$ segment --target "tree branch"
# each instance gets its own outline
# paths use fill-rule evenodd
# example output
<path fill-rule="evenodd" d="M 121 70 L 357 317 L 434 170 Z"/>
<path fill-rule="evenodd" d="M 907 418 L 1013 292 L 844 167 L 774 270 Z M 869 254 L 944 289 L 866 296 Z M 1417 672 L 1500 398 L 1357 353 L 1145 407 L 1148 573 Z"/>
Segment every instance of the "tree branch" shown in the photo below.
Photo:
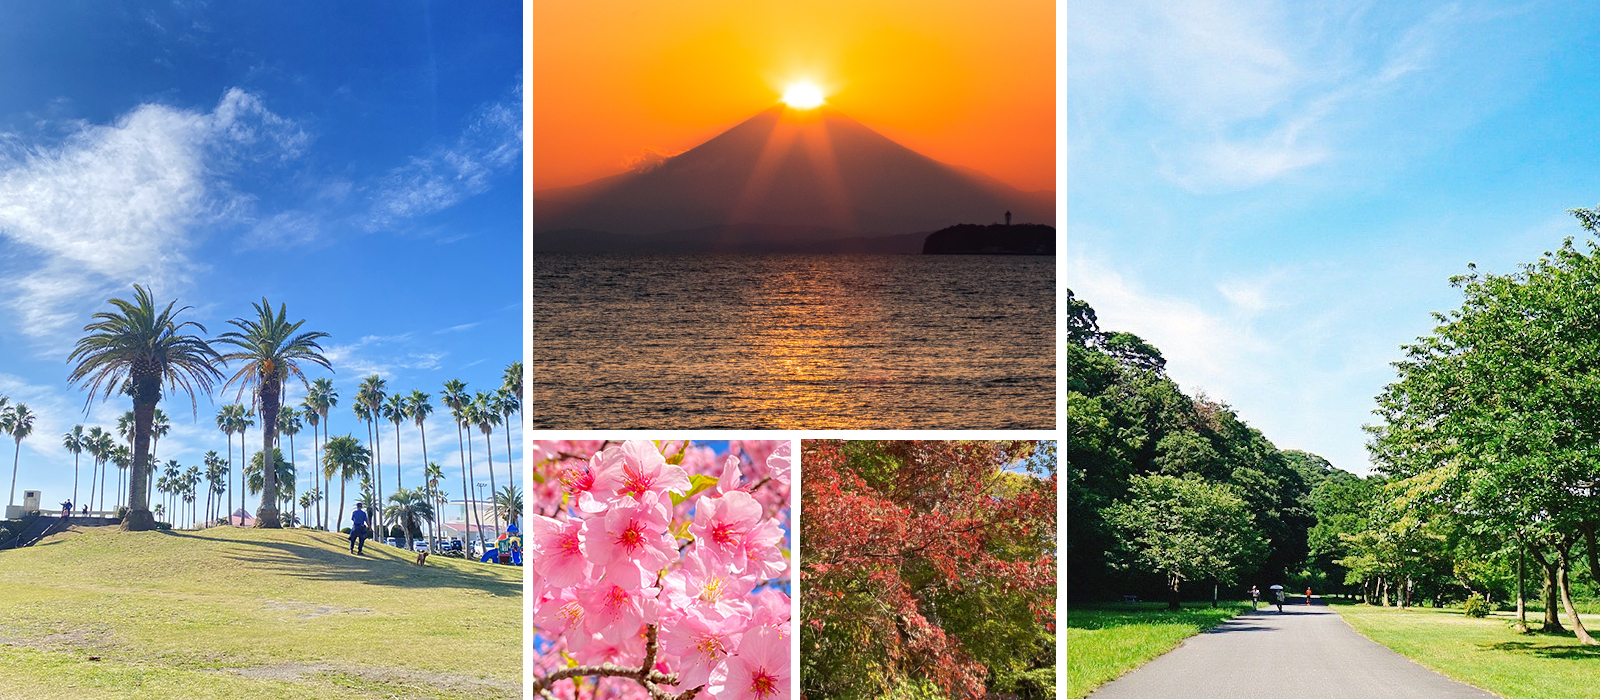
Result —
<path fill-rule="evenodd" d="M 653 700 L 692 700 L 704 686 L 698 686 L 676 694 L 662 690 L 657 684 L 676 685 L 678 681 L 678 674 L 665 674 L 654 670 L 658 648 L 658 630 L 655 624 L 646 625 L 646 651 L 644 660 L 638 668 L 627 667 L 609 663 L 576 666 L 558 670 L 534 681 L 531 689 L 536 696 L 550 697 L 549 688 L 557 681 L 586 676 L 631 678 L 641 684 L 650 694 Z"/>

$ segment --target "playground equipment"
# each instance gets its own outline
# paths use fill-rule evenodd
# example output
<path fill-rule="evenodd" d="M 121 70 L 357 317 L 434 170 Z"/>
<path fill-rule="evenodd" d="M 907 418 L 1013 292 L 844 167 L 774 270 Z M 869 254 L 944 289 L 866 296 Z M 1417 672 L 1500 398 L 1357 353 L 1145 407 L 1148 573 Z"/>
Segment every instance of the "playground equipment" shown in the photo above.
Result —
<path fill-rule="evenodd" d="M 506 532 L 501 534 L 496 543 L 496 547 L 486 551 L 479 561 L 486 563 L 496 563 L 519 566 L 523 565 L 522 558 L 522 538 L 516 524 L 509 524 Z"/>

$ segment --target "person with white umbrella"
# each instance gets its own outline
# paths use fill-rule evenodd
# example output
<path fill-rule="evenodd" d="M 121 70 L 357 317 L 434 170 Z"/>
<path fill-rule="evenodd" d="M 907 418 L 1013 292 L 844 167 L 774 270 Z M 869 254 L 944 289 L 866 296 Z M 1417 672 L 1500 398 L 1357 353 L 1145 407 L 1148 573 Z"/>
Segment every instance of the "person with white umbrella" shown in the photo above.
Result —
<path fill-rule="evenodd" d="M 1275 584 L 1269 587 L 1273 592 L 1275 597 L 1277 608 L 1279 613 L 1283 613 L 1283 606 L 1285 598 L 1283 586 Z"/>

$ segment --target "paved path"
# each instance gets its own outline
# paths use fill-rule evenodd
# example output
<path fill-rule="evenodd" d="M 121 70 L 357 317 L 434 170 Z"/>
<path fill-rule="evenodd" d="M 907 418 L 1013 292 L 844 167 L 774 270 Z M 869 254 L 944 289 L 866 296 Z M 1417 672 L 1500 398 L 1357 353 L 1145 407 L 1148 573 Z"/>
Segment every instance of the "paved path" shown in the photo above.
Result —
<path fill-rule="evenodd" d="M 1172 651 L 1101 687 L 1090 698 L 1492 698 L 1496 695 L 1442 676 L 1358 634 L 1329 608 L 1313 598 L 1314 606 L 1285 605 L 1282 615 L 1266 605 L 1259 612 L 1242 615 L 1191 638 Z"/>

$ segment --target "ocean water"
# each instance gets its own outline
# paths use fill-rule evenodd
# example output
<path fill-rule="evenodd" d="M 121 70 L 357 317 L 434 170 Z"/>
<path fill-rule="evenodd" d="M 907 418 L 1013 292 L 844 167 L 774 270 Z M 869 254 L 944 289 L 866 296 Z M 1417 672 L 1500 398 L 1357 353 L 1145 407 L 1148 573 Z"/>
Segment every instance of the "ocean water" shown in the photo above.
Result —
<path fill-rule="evenodd" d="M 798 255 L 739 256 L 534 254 L 531 274 L 532 360 L 526 371 L 529 399 L 526 411 L 536 429 L 682 429 L 705 428 L 823 429 L 1007 429 L 1055 427 L 1055 258 L 1026 256 Z"/>

